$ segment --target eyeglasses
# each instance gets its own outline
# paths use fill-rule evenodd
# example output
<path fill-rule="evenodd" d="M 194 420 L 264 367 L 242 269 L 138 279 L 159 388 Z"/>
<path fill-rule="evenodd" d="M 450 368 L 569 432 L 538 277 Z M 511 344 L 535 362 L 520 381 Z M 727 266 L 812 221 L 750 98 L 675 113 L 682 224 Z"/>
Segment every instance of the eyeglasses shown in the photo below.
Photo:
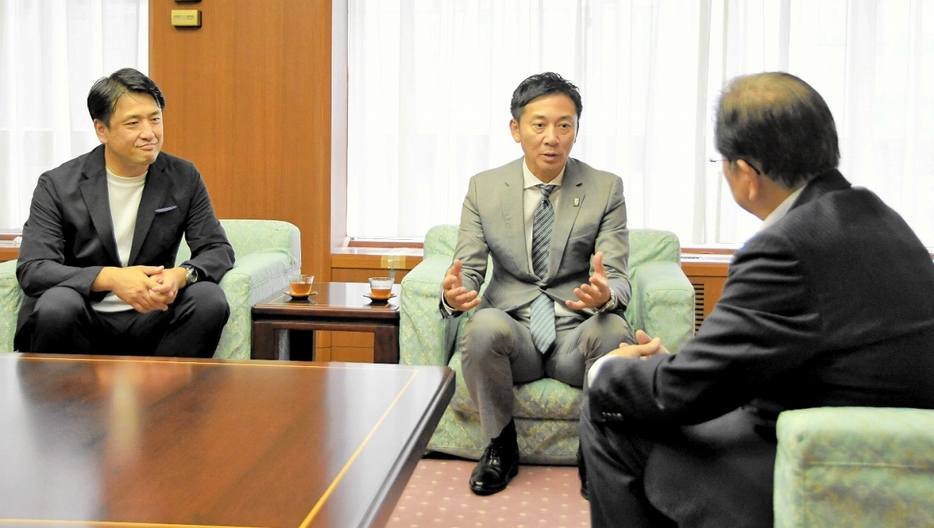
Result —
<path fill-rule="evenodd" d="M 732 161 L 724 157 L 719 159 L 709 159 L 708 161 L 711 163 L 721 163 L 725 161 L 729 163 Z M 745 160 L 744 161 L 754 170 L 757 175 L 762 175 L 762 172 L 754 165 Z"/>

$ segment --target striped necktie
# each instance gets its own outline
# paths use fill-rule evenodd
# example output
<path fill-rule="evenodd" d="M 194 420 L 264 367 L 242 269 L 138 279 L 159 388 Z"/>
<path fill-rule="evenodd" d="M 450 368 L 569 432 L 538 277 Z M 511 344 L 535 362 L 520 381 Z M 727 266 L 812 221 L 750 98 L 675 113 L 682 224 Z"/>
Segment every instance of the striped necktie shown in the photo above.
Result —
<path fill-rule="evenodd" d="M 547 275 L 552 231 L 555 219 L 554 211 L 549 198 L 556 186 L 541 184 L 536 186 L 542 192 L 542 198 L 534 214 L 533 221 L 531 254 L 533 270 L 540 279 L 544 280 Z M 542 292 L 531 304 L 530 323 L 530 330 L 533 342 L 537 349 L 544 354 L 556 340 L 554 301 Z"/>

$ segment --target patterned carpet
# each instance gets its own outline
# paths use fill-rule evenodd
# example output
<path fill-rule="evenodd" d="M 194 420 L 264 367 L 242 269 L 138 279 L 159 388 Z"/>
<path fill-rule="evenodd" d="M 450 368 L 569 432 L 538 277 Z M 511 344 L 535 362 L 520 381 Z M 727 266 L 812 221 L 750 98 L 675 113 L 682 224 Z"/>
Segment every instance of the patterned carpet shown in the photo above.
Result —
<path fill-rule="evenodd" d="M 590 526 L 589 505 L 579 494 L 580 485 L 576 467 L 521 465 L 518 474 L 503 492 L 485 497 L 474 495 L 468 487 L 469 475 L 477 462 L 434 455 L 420 460 L 386 527 L 391 528 L 412 528 L 435 527 L 455 528 L 476 527 L 519 527 L 576 528 Z"/>

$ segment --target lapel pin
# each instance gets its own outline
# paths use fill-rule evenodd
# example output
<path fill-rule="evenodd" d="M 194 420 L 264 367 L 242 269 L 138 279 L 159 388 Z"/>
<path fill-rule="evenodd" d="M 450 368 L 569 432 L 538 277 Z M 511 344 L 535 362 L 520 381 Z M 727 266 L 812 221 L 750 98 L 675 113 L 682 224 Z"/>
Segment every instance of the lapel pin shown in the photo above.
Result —
<path fill-rule="evenodd" d="M 576 197 L 573 200 L 573 207 L 579 207 L 580 203 L 580 198 Z"/>

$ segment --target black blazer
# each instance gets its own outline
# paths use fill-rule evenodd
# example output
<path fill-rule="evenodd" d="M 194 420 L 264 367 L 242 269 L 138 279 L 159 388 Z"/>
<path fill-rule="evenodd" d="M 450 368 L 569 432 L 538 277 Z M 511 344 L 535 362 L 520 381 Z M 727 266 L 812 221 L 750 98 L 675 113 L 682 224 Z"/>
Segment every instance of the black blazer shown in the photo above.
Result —
<path fill-rule="evenodd" d="M 934 368 L 934 264 L 929 253 L 903 219 L 869 190 L 852 187 L 836 170 L 809 183 L 786 216 L 751 239 L 733 258 L 721 298 L 696 335 L 679 353 L 640 360 L 613 360 L 603 366 L 589 392 L 591 419 L 660 421 L 688 426 L 710 420 L 750 402 L 767 416 L 789 409 L 825 406 L 895 406 L 934 408 L 934 387 L 929 380 Z"/>
<path fill-rule="evenodd" d="M 934 264 L 929 253 L 899 215 L 868 190 L 853 187 L 835 170 L 808 184 L 784 218 L 757 234 L 734 257 L 721 298 L 694 338 L 676 354 L 640 359 L 613 358 L 602 365 L 589 391 L 589 416 L 593 422 L 622 422 L 618 427 L 652 439 L 646 462 L 644 492 L 655 508 L 689 526 L 772 526 L 772 486 L 776 448 L 774 420 L 782 410 L 823 406 L 881 406 L 934 408 L 934 388 L 929 381 L 934 368 Z"/>
<path fill-rule="evenodd" d="M 19 315 L 14 345 L 17 350 L 29 350 L 29 333 L 21 331 L 38 297 L 51 287 L 62 286 L 72 288 L 90 300 L 101 300 L 106 292 L 91 292 L 91 285 L 104 266 L 120 266 L 109 203 L 103 144 L 93 150 L 41 175 L 34 192 L 29 218 L 24 226 L 17 267 L 17 279 L 26 296 Z M 193 255 L 187 262 L 198 269 L 202 280 L 218 282 L 234 263 L 234 252 L 215 214 L 203 180 L 192 163 L 163 152 L 149 168 L 138 213 L 132 248 L 128 264 L 173 267 L 183 233 Z"/>

